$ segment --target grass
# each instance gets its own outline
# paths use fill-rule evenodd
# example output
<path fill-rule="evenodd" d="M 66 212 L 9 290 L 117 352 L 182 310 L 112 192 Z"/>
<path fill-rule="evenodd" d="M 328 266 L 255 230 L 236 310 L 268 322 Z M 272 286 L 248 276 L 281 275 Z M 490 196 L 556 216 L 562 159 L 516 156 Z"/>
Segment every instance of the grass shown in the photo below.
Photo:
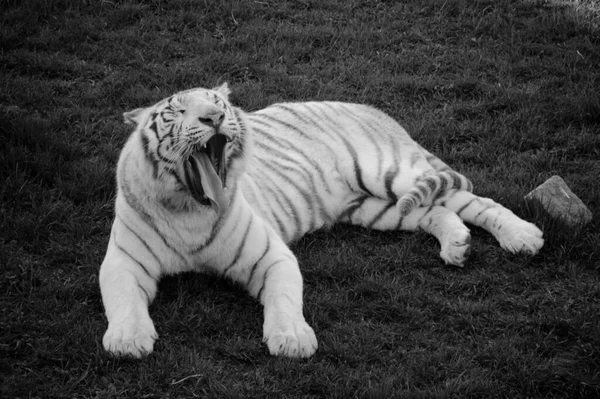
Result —
<path fill-rule="evenodd" d="M 592 397 L 600 395 L 600 232 L 598 214 L 600 207 L 600 35 L 596 1 L 425 0 L 285 1 L 160 1 L 4 0 L 0 17 L 0 139 L 0 397 L 138 398 L 167 397 Z M 308 361 L 271 358 L 261 341 L 262 313 L 260 305 L 231 283 L 208 276 L 186 274 L 164 280 L 151 312 L 160 336 L 155 353 L 143 360 L 113 359 L 105 354 L 100 341 L 106 327 L 97 279 L 113 216 L 114 170 L 119 151 L 128 134 L 120 114 L 190 87 L 215 85 L 228 80 L 234 91 L 233 102 L 250 111 L 281 100 L 333 99 L 374 104 L 400 120 L 420 142 L 473 179 L 477 193 L 492 197 L 543 227 L 548 243 L 538 256 L 530 258 L 505 254 L 488 234 L 474 228 L 473 255 L 464 270 L 443 266 L 435 239 L 424 234 L 384 233 L 343 226 L 309 235 L 293 246 L 305 276 L 305 314 L 321 341 L 318 353 Z M 576 234 L 522 201 L 525 194 L 554 174 L 560 174 L 595 214 L 592 223 Z"/>

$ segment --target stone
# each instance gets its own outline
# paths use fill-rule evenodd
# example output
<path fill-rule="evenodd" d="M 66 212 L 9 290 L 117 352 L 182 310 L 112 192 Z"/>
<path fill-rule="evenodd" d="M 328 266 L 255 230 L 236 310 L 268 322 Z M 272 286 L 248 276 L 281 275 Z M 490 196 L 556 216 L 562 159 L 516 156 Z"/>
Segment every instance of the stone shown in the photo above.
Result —
<path fill-rule="evenodd" d="M 551 217 L 562 220 L 568 227 L 579 228 L 584 226 L 592 220 L 592 213 L 586 206 L 571 190 L 565 182 L 560 176 L 555 175 L 550 178 L 525 196 L 526 201 L 537 200 L 548 213 Z"/>

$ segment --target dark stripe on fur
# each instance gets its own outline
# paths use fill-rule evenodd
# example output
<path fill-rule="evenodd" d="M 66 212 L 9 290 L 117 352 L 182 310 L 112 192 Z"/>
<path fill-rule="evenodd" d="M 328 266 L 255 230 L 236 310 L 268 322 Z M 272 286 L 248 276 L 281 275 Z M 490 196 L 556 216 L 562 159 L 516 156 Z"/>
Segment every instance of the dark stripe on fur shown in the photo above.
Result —
<path fill-rule="evenodd" d="M 271 115 L 266 114 L 262 112 L 257 112 L 248 115 L 252 118 L 255 117 L 267 119 L 276 124 L 280 124 L 289 130 L 301 136 L 306 139 L 311 140 L 311 138 L 304 132 L 299 129 L 295 126 L 283 120 L 277 118 Z M 275 108 L 284 109 L 282 110 L 288 111 L 288 109 L 281 106 L 272 106 Z M 272 107 L 270 107 L 264 110 L 266 111 Z"/>
<path fill-rule="evenodd" d="M 249 277 L 246 285 L 250 290 L 250 285 L 254 276 L 256 270 L 259 264 L 264 258 L 269 251 L 270 249 L 271 243 L 270 238 L 267 231 L 264 232 L 267 236 L 267 240 L 266 247 L 263 253 L 253 266 L 249 275 Z"/>
<path fill-rule="evenodd" d="M 282 194 L 276 196 L 277 199 L 281 198 L 287 204 L 288 208 L 287 210 L 281 203 L 282 202 L 277 201 L 281 209 L 285 211 L 291 211 L 296 227 L 302 227 L 302 218 L 295 206 L 293 202 L 286 193 L 278 189 L 278 184 L 271 179 L 267 174 L 261 174 L 261 179 L 267 179 L 271 182 L 267 189 L 278 194 Z M 299 191 L 301 195 L 306 196 L 307 194 L 302 192 L 301 189 L 296 186 L 290 178 L 283 174 L 275 168 L 272 168 L 271 171 L 278 175 L 281 178 L 285 180 Z M 289 240 L 294 240 L 299 229 L 295 228 L 292 237 L 289 237 Z"/>
<path fill-rule="evenodd" d="M 417 152 L 415 152 L 411 154 L 410 163 L 410 167 L 413 168 L 417 162 L 423 158 L 422 154 Z"/>
<path fill-rule="evenodd" d="M 471 199 L 459 209 L 456 213 L 460 216 L 462 212 L 472 204 L 476 199 Z"/>
<path fill-rule="evenodd" d="M 275 212 L 272 212 L 271 215 L 274 219 L 281 234 L 287 235 L 285 228 L 285 224 Z M 285 242 L 289 242 L 291 238 L 289 238 L 286 236 L 282 236 L 282 238 Z"/>
<path fill-rule="evenodd" d="M 370 195 L 370 196 L 374 196 L 370 190 L 366 186 L 364 182 L 361 169 L 359 163 L 358 159 L 358 155 L 353 146 L 344 136 L 344 132 L 339 132 L 334 130 L 330 131 L 322 128 L 320 124 L 317 123 L 309 118 L 309 119 L 314 126 L 316 126 L 323 132 L 330 135 L 332 133 L 340 139 L 343 143 L 351 157 L 353 162 L 353 168 L 355 176 L 356 182 L 360 190 Z M 328 106 L 333 109 L 331 105 L 324 103 L 325 106 Z"/>
<path fill-rule="evenodd" d="M 148 127 L 149 130 L 153 132 L 157 141 L 160 141 L 160 138 L 158 132 L 158 128 L 156 119 L 155 117 L 152 121 L 152 122 Z"/>
<path fill-rule="evenodd" d="M 176 125 L 172 124 L 169 129 L 168 133 L 164 134 L 159 140 L 159 144 L 157 146 L 156 150 L 156 154 L 160 160 L 168 164 L 172 164 L 180 160 L 177 159 L 172 159 L 167 156 L 169 151 L 172 147 L 174 145 L 174 141 L 173 132 L 175 126 Z M 165 150 L 167 153 L 162 155 L 162 146 L 167 140 L 172 141 L 168 144 L 164 144 L 166 147 Z"/>
<path fill-rule="evenodd" d="M 215 239 L 219 234 L 223 225 L 228 218 L 231 217 L 231 213 L 233 209 L 238 209 L 235 205 L 237 201 L 237 197 L 235 194 L 232 198 L 232 201 L 228 208 L 226 209 L 224 214 L 214 223 L 211 229 L 211 232 L 208 238 L 204 243 L 200 244 L 192 249 L 189 253 L 191 255 L 195 255 L 207 248 L 212 244 Z M 236 192 L 234 191 L 237 190 L 237 184 L 232 188 L 232 192 Z M 239 208 L 239 212 L 243 212 L 242 208 Z"/>
<path fill-rule="evenodd" d="M 269 198 L 269 202 L 273 204 L 267 207 L 271 210 L 270 214 L 275 220 L 284 241 L 287 242 L 295 238 L 296 232 L 292 232 L 292 237 L 287 237 L 286 224 L 278 217 L 272 205 L 273 205 L 277 205 L 282 212 L 286 214 L 288 213 L 288 208 L 284 205 L 284 201 L 287 204 L 293 215 L 296 225 L 300 225 L 299 217 L 289 199 L 283 192 L 273 189 L 278 186 L 272 179 L 256 170 L 252 170 L 245 172 L 250 175 L 254 182 L 261 191 L 271 193 L 270 197 L 263 195 L 263 198 Z M 258 176 L 252 175 L 254 173 L 258 173 Z"/>
<path fill-rule="evenodd" d="M 146 302 L 147 306 L 150 305 L 151 300 L 148 292 L 143 286 L 138 283 L 138 286 L 141 291 L 145 294 L 146 298 Z"/>
<path fill-rule="evenodd" d="M 246 135 L 248 131 L 246 126 L 242 118 L 240 118 L 240 111 L 238 108 L 232 107 L 233 112 L 239 128 L 237 132 L 237 139 L 227 146 L 232 146 L 227 160 L 226 161 L 226 169 L 228 170 L 231 168 L 234 161 L 243 157 L 245 153 L 246 147 Z"/>
<path fill-rule="evenodd" d="M 124 248 L 118 243 L 117 244 L 116 235 L 114 238 L 114 242 L 116 246 L 119 250 L 125 254 L 139 266 L 144 272 L 149 277 L 153 280 L 155 281 L 157 280 L 153 277 L 145 266 Z"/>
<path fill-rule="evenodd" d="M 156 179 L 158 178 L 158 167 L 159 169 L 158 161 L 154 157 L 149 148 L 149 140 L 144 131 L 142 130 L 140 133 L 141 142 L 145 156 L 148 161 L 152 166 L 153 173 L 152 174 L 153 178 Z"/>
<path fill-rule="evenodd" d="M 276 104 L 272 106 L 283 110 L 291 114 L 298 119 L 306 124 L 319 128 L 319 125 L 317 124 L 313 121 L 308 119 L 303 115 L 299 114 L 295 109 L 289 107 L 289 105 L 285 104 Z M 295 130 L 296 132 L 300 132 L 304 137 L 308 138 L 308 136 L 307 135 L 296 128 Z"/>
<path fill-rule="evenodd" d="M 358 162 L 358 156 L 352 145 L 346 140 L 342 133 L 334 130 L 333 132 L 345 145 L 353 161 L 354 167 L 355 177 L 357 184 L 362 191 L 367 193 L 372 196 L 374 195 L 367 189 L 364 183 L 362 175 L 362 171 Z M 277 104 L 278 107 L 287 111 L 303 122 L 316 128 L 326 134 L 331 135 L 332 132 L 323 128 L 321 123 L 312 119 L 309 115 L 303 114 L 302 115 L 295 110 L 291 109 L 284 104 Z"/>
<path fill-rule="evenodd" d="M 453 189 L 463 189 L 462 184 L 462 179 L 461 175 L 453 171 L 449 171 L 447 172 L 443 172 L 448 175 L 449 181 L 449 187 Z"/>
<path fill-rule="evenodd" d="M 426 218 L 433 209 L 433 206 L 429 206 L 427 210 L 423 216 L 421 217 L 419 221 L 421 221 Z M 433 221 L 433 218 L 431 217 L 429 217 L 429 219 L 427 223 L 427 228 L 429 228 Z"/>
<path fill-rule="evenodd" d="M 438 199 L 446 194 L 447 194 L 447 192 L 446 187 L 448 186 L 448 182 L 444 179 L 441 180 L 442 183 L 439 190 L 438 191 L 432 199 L 432 203 L 435 203 Z"/>
<path fill-rule="evenodd" d="M 404 216 L 400 215 L 399 219 L 397 223 L 395 231 L 396 230 L 401 230 L 402 225 L 404 218 Z"/>
<path fill-rule="evenodd" d="M 257 295 L 257 299 L 259 299 L 260 301 L 261 296 L 266 284 L 268 277 L 269 272 L 271 268 L 278 264 L 287 260 L 288 259 L 279 259 L 275 261 L 265 269 L 265 271 L 263 274 L 263 281 L 261 287 L 258 292 Z"/>
<path fill-rule="evenodd" d="M 375 147 L 376 155 L 376 159 L 381 160 L 383 159 L 383 153 L 381 148 L 379 145 L 381 140 L 378 138 L 373 136 L 372 132 L 377 130 L 380 128 L 377 126 L 373 126 L 365 123 L 365 121 L 357 117 L 352 111 L 347 109 L 348 104 L 340 103 L 338 106 L 340 111 L 344 114 L 350 119 L 361 128 L 363 133 L 369 137 L 370 143 Z M 378 165 L 377 178 L 379 179 L 381 175 L 381 166 L 382 168 L 381 161 L 376 165 Z M 324 102 L 324 106 L 328 107 L 331 109 L 336 109 L 331 104 Z M 325 113 L 321 113 L 322 116 L 329 120 L 332 119 Z"/>
<path fill-rule="evenodd" d="M 431 179 L 426 179 L 425 182 L 431 193 L 435 192 L 437 187 L 437 180 Z M 424 189 L 423 191 L 426 198 L 427 197 L 427 193 Z"/>
<path fill-rule="evenodd" d="M 490 209 L 494 208 L 494 206 L 485 206 L 482 210 L 478 212 L 474 219 L 477 220 L 481 215 L 483 213 Z M 484 220 L 483 225 L 487 221 L 487 217 L 485 222 Z"/>
<path fill-rule="evenodd" d="M 334 119 L 328 114 L 324 112 L 321 112 L 321 110 L 318 106 L 324 106 L 332 110 L 335 114 L 339 114 L 339 109 L 326 102 L 321 102 L 317 103 L 303 103 L 304 106 L 308 111 L 312 117 L 316 117 L 317 119 L 322 118 L 326 119 L 335 129 L 345 129 L 338 121 Z M 314 109 L 313 106 L 317 106 L 318 109 Z"/>
<path fill-rule="evenodd" d="M 135 231 L 117 214 L 116 216 L 125 227 L 143 244 L 146 249 L 152 256 L 155 260 L 161 271 L 162 269 L 162 265 L 158 257 L 157 256 L 145 240 Z"/>
<path fill-rule="evenodd" d="M 392 169 L 388 170 L 385 174 L 384 179 L 384 183 L 387 197 L 393 201 L 397 203 L 398 198 L 396 194 L 392 190 L 393 183 L 398 174 L 399 170 L 399 166 L 394 163 Z"/>
<path fill-rule="evenodd" d="M 396 203 L 390 202 L 368 223 L 367 228 L 371 228 L 392 208 L 395 207 Z"/>
<path fill-rule="evenodd" d="M 170 175 L 174 177 L 180 187 L 181 186 L 182 188 L 186 188 L 186 185 L 179 175 L 178 171 L 176 168 L 174 169 L 169 168 L 165 170 L 170 174 Z"/>
<path fill-rule="evenodd" d="M 239 260 L 244 249 L 245 245 L 247 241 L 248 235 L 254 221 L 253 219 L 252 212 L 250 218 L 250 219 L 247 224 L 247 226 L 235 255 L 230 264 L 230 265 L 227 266 L 223 272 L 223 276 L 227 274 L 231 268 L 235 266 Z"/>
<path fill-rule="evenodd" d="M 347 218 L 350 222 L 352 217 L 352 216 L 356 210 L 360 208 L 369 197 L 370 196 L 363 195 L 356 198 L 348 204 L 348 207 L 340 214 L 338 218 L 339 220 L 343 220 Z"/>

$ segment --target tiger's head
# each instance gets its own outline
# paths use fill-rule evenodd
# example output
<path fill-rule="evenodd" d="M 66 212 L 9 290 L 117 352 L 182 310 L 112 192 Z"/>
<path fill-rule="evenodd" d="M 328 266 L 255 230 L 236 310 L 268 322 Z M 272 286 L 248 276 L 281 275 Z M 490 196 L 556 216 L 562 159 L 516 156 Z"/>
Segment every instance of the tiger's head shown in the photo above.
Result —
<path fill-rule="evenodd" d="M 226 191 L 233 186 L 241 173 L 247 140 L 243 112 L 231 106 L 228 100 L 230 90 L 226 82 L 219 87 L 212 89 L 198 88 L 179 92 L 147 108 L 140 108 L 123 114 L 126 123 L 136 125 L 148 165 L 152 168 L 152 178 L 161 182 L 163 188 L 171 192 L 167 202 L 174 204 L 182 203 L 182 196 L 188 194 L 200 205 L 214 208 L 217 214 L 228 206 L 230 198 Z"/>

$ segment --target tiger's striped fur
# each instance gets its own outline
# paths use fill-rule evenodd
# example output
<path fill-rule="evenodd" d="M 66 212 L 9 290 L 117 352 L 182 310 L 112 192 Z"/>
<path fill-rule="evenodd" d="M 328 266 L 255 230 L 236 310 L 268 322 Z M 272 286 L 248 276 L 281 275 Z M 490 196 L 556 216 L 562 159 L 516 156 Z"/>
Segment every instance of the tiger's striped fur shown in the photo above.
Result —
<path fill-rule="evenodd" d="M 125 113 L 125 120 L 137 127 L 122 150 L 117 169 L 117 193 L 114 221 L 106 255 L 100 269 L 100 285 L 109 326 L 103 340 L 104 346 L 111 353 L 138 357 L 151 352 L 157 335 L 147 307 L 156 295 L 157 283 L 162 276 L 185 271 L 212 271 L 239 282 L 264 305 L 264 339 L 271 354 L 298 357 L 311 356 L 317 348 L 315 334 L 302 316 L 302 279 L 297 260 L 287 245 L 308 232 L 340 221 L 381 230 L 424 230 L 434 235 L 441 244 L 441 256 L 446 263 L 462 266 L 470 252 L 470 234 L 463 221 L 485 228 L 495 236 L 502 247 L 511 252 L 537 253 L 543 244 L 541 231 L 495 202 L 472 194 L 470 181 L 413 141 L 400 125 L 384 113 L 368 106 L 335 102 L 283 103 L 250 114 L 234 107 L 228 101 L 229 90 L 226 84 L 212 90 L 194 89 L 178 93 L 150 107 Z"/>

